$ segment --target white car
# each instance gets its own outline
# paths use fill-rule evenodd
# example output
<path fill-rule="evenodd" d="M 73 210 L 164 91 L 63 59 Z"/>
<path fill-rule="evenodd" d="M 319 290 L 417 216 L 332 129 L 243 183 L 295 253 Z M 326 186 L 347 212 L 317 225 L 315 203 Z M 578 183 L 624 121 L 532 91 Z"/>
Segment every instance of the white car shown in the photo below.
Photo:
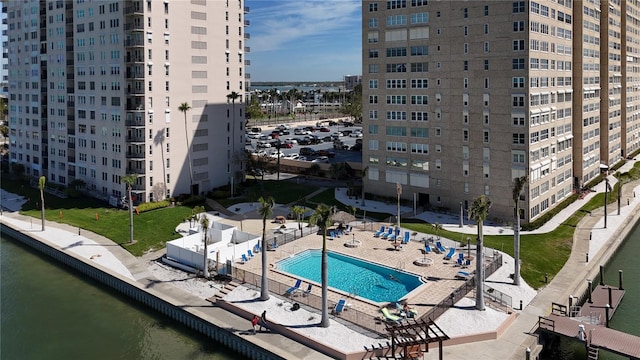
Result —
<path fill-rule="evenodd" d="M 262 141 L 258 141 L 256 145 L 257 148 L 271 148 L 271 144 L 269 142 L 260 140 Z"/>
<path fill-rule="evenodd" d="M 286 155 L 283 157 L 284 159 L 297 160 L 300 158 L 300 155 L 296 153 L 293 153 Z"/>
<path fill-rule="evenodd" d="M 257 156 L 266 156 L 267 154 L 265 150 L 258 150 L 253 152 L 252 151 L 252 155 Z"/>
<path fill-rule="evenodd" d="M 294 130 L 294 134 L 297 135 L 310 135 L 311 133 L 310 131 L 298 128 Z"/>
<path fill-rule="evenodd" d="M 291 129 L 291 125 L 289 124 L 282 124 L 277 127 L 277 129 L 284 130 L 289 130 Z"/>
<path fill-rule="evenodd" d="M 349 136 L 349 137 L 353 137 L 358 138 L 363 137 L 363 133 L 358 131 L 354 132 L 352 132 Z"/>
<path fill-rule="evenodd" d="M 274 158 L 278 158 L 278 157 L 282 158 L 286 155 L 284 153 L 280 152 L 274 152 L 269 155 L 269 157 Z"/>
<path fill-rule="evenodd" d="M 320 156 L 311 161 L 311 162 L 316 163 L 329 163 L 329 158 L 326 156 Z"/>
<path fill-rule="evenodd" d="M 333 133 L 331 136 L 334 138 L 344 137 L 343 136 L 345 135 L 341 132 L 335 132 L 337 133 Z"/>
<path fill-rule="evenodd" d="M 304 156 L 300 156 L 295 160 L 302 161 L 308 161 L 306 157 Z"/>
<path fill-rule="evenodd" d="M 262 134 L 258 132 L 249 132 L 246 134 L 248 138 L 254 139 L 258 139 L 260 138 Z"/>
<path fill-rule="evenodd" d="M 286 137 L 285 142 L 290 143 L 294 145 L 297 145 L 298 143 L 296 139 L 292 138 L 287 138 Z"/>

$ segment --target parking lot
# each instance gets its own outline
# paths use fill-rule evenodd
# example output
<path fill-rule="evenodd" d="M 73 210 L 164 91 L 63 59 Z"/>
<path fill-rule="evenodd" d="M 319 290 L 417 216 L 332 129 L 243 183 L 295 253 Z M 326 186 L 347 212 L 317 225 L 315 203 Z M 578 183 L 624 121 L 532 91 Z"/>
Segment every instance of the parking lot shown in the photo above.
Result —
<path fill-rule="evenodd" d="M 247 142 L 246 149 L 252 152 L 265 151 L 268 155 L 277 153 L 276 145 L 279 139 L 281 146 L 280 153 L 285 157 L 292 157 L 298 154 L 304 157 L 303 161 L 310 161 L 334 163 L 345 162 L 362 162 L 362 152 L 357 150 L 350 150 L 362 136 L 350 135 L 362 131 L 362 126 L 346 126 L 340 123 L 329 126 L 329 120 L 322 120 L 324 126 L 316 126 L 316 122 L 296 123 L 291 124 L 285 123 L 261 128 L 259 134 L 248 127 L 246 138 Z M 334 148 L 334 141 L 337 137 L 341 142 L 341 148 Z M 308 149 L 303 150 L 303 154 L 300 154 L 302 148 L 310 148 L 317 153 L 310 155 Z M 287 125 L 288 129 L 283 129 L 280 125 Z M 274 131 L 280 131 L 275 137 Z M 343 136 L 338 136 L 339 132 Z"/>

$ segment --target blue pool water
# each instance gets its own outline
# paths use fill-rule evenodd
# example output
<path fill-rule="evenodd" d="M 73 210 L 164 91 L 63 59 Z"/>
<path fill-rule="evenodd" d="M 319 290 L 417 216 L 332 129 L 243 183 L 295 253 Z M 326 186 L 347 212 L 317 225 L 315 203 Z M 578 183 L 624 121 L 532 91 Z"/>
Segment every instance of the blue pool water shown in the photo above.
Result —
<path fill-rule="evenodd" d="M 328 285 L 341 291 L 377 302 L 394 302 L 400 299 L 423 283 L 418 276 L 400 271 L 384 266 L 364 261 L 348 256 L 333 252 L 328 252 Z M 277 269 L 289 273 L 298 278 L 306 279 L 321 284 L 321 250 L 305 250 L 292 257 L 279 261 L 276 265 Z M 390 275 L 395 279 L 391 280 Z"/>

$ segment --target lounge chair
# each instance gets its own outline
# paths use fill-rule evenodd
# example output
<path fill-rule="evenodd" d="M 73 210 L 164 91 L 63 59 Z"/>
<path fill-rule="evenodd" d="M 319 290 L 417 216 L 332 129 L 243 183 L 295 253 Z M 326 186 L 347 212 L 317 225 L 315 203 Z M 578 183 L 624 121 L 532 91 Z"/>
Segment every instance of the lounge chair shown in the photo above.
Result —
<path fill-rule="evenodd" d="M 260 250 L 260 246 L 258 242 L 254 247 L 253 250 L 253 252 L 258 253 Z"/>
<path fill-rule="evenodd" d="M 373 234 L 375 235 L 372 236 L 376 237 L 380 237 L 383 234 L 385 233 L 385 226 L 381 226 L 380 230 Z"/>
<path fill-rule="evenodd" d="M 451 260 L 451 259 L 455 253 L 455 246 L 454 248 L 453 246 L 449 248 L 449 252 L 445 255 L 444 260 Z"/>
<path fill-rule="evenodd" d="M 456 266 L 463 266 L 464 263 L 463 260 L 464 259 L 458 258 L 456 262 L 457 263 Z"/>
<path fill-rule="evenodd" d="M 470 273 L 465 271 L 458 271 L 458 272 L 455 276 L 456 279 L 459 279 L 466 280 L 470 278 Z"/>
<path fill-rule="evenodd" d="M 253 252 L 250 250 L 248 250 L 247 253 L 248 257 L 250 257 L 250 258 L 254 256 Z"/>
<path fill-rule="evenodd" d="M 278 248 L 278 244 L 274 241 L 274 243 L 270 244 L 270 248 L 273 250 L 277 249 Z"/>
<path fill-rule="evenodd" d="M 445 253 L 446 251 L 446 250 L 442 245 L 440 241 L 437 241 L 436 244 L 437 252 L 440 253 Z"/>
<path fill-rule="evenodd" d="M 303 291 L 303 296 L 308 296 L 311 292 L 313 285 L 310 283 L 309 282 L 307 289 Z"/>
<path fill-rule="evenodd" d="M 298 290 L 300 286 L 302 281 L 301 279 L 297 279 L 295 285 L 286 290 L 285 295 L 292 295 Z"/>
<path fill-rule="evenodd" d="M 329 233 L 330 240 L 334 240 L 332 239 L 336 238 L 336 235 L 334 231 L 332 230 L 330 230 Z"/>
<path fill-rule="evenodd" d="M 471 260 L 469 259 L 467 259 L 462 266 L 464 268 L 468 268 L 471 264 Z"/>
<path fill-rule="evenodd" d="M 342 230 L 338 229 L 336 233 L 337 237 L 339 238 L 343 235 Z"/>
<path fill-rule="evenodd" d="M 461 251 L 461 253 L 458 253 L 458 258 L 464 261 L 464 255 Z"/>
<path fill-rule="evenodd" d="M 410 240 L 410 233 L 407 231 L 405 231 L 404 236 L 403 244 L 408 244 Z"/>
<path fill-rule="evenodd" d="M 394 243 L 397 239 L 397 235 L 395 234 L 390 235 L 387 239 L 387 240 L 394 241 Z"/>
<path fill-rule="evenodd" d="M 383 313 L 384 319 L 388 322 L 393 322 L 400 323 L 402 319 L 402 317 L 400 316 L 394 315 L 390 313 L 388 308 L 384 307 L 381 309 L 382 315 Z"/>
<path fill-rule="evenodd" d="M 346 304 L 346 300 L 344 299 L 340 299 L 336 304 L 333 309 L 332 313 L 336 315 L 340 315 L 344 309 L 344 308 Z"/>
<path fill-rule="evenodd" d="M 424 252 L 426 253 L 430 253 L 432 250 L 429 244 L 426 244 L 424 248 Z"/>
<path fill-rule="evenodd" d="M 245 254 L 242 254 L 241 256 L 242 262 L 244 262 L 245 263 L 249 261 L 249 260 Z"/>
<path fill-rule="evenodd" d="M 393 229 L 392 228 L 388 228 L 388 231 L 380 236 L 381 238 L 386 240 L 387 239 L 391 236 L 392 236 L 393 232 Z"/>

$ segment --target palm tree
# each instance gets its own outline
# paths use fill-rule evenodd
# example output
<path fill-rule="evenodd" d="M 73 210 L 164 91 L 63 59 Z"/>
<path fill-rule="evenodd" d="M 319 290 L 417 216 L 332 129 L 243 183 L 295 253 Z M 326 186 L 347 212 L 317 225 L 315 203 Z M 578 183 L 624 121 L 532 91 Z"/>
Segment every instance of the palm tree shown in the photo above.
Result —
<path fill-rule="evenodd" d="M 520 214 L 519 199 L 524 187 L 528 181 L 528 176 L 526 174 L 518 178 L 514 179 L 513 193 L 512 193 L 515 206 L 515 213 L 514 236 L 514 285 L 520 285 L 520 258 L 519 260 L 520 252 Z"/>
<path fill-rule="evenodd" d="M 433 225 L 433 226 L 437 240 L 440 240 L 439 232 L 443 229 L 443 225 L 438 222 L 435 222 Z"/>
<path fill-rule="evenodd" d="M 132 185 L 137 182 L 138 174 L 133 174 L 126 175 L 121 177 L 121 181 L 126 184 L 128 204 L 129 213 L 130 227 L 130 243 L 133 243 L 134 239 L 134 234 L 133 213 L 132 190 Z"/>
<path fill-rule="evenodd" d="M 184 114 L 184 120 L 185 134 L 187 150 L 188 161 L 189 167 L 190 185 L 189 194 L 192 194 L 193 190 L 193 177 L 191 157 L 191 152 L 189 142 L 189 135 L 187 123 L 187 111 L 191 109 L 191 107 L 186 101 L 179 106 L 179 111 Z"/>
<path fill-rule="evenodd" d="M 231 109 L 233 112 L 233 116 L 231 119 L 231 154 L 232 160 L 235 164 L 236 142 L 236 99 L 240 97 L 240 94 L 234 91 L 230 92 L 232 93 L 227 94 L 227 101 L 231 99 Z M 231 179 L 235 178 L 235 165 L 231 167 Z M 235 192 L 232 185 L 231 190 L 231 196 L 233 196 Z M 234 184 L 233 179 L 230 184 Z"/>
<path fill-rule="evenodd" d="M 361 204 L 363 208 L 365 205 L 365 179 L 367 175 L 367 172 L 369 168 L 368 166 L 367 166 L 363 168 L 360 173 L 362 180 L 362 200 Z"/>
<path fill-rule="evenodd" d="M 265 301 L 269 299 L 268 287 L 267 268 L 267 254 L 266 250 L 267 246 L 266 233 L 266 225 L 267 219 L 271 217 L 275 203 L 273 197 L 270 196 L 266 197 L 260 197 L 259 199 L 260 207 L 258 208 L 258 212 L 262 218 L 263 222 L 262 231 L 262 243 L 261 247 L 262 259 L 262 270 L 261 293 L 260 300 Z"/>
<path fill-rule="evenodd" d="M 484 195 L 475 198 L 469 211 L 469 218 L 477 222 L 478 235 L 477 239 L 476 256 L 476 309 L 481 311 L 485 310 L 483 294 L 484 269 L 483 244 L 483 222 L 487 217 L 491 204 L 491 200 Z"/>
<path fill-rule="evenodd" d="M 204 258 L 203 275 L 206 280 L 209 276 L 208 269 L 208 237 L 207 239 L 209 224 L 209 219 L 204 213 L 200 215 L 199 223 L 202 227 L 203 234 L 204 240 Z"/>
<path fill-rule="evenodd" d="M 323 243 L 322 252 L 321 269 L 322 291 L 322 317 L 320 325 L 323 327 L 329 327 L 328 306 L 328 265 L 326 241 L 326 233 L 328 228 L 332 225 L 333 221 L 332 222 L 333 209 L 325 204 L 321 203 L 317 207 L 315 211 L 310 217 L 309 222 L 319 227 L 322 233 Z"/>
<path fill-rule="evenodd" d="M 42 231 L 46 230 L 45 229 L 45 210 L 44 193 L 46 178 L 45 176 L 41 176 L 39 179 L 39 185 L 41 204 L 41 213 Z"/>
<path fill-rule="evenodd" d="M 297 206 L 295 206 L 291 207 L 291 212 L 293 216 L 295 216 L 298 222 L 298 226 L 300 231 L 302 232 L 302 228 L 301 219 L 302 216 L 305 212 L 306 211 L 304 207 L 295 205 Z"/>

